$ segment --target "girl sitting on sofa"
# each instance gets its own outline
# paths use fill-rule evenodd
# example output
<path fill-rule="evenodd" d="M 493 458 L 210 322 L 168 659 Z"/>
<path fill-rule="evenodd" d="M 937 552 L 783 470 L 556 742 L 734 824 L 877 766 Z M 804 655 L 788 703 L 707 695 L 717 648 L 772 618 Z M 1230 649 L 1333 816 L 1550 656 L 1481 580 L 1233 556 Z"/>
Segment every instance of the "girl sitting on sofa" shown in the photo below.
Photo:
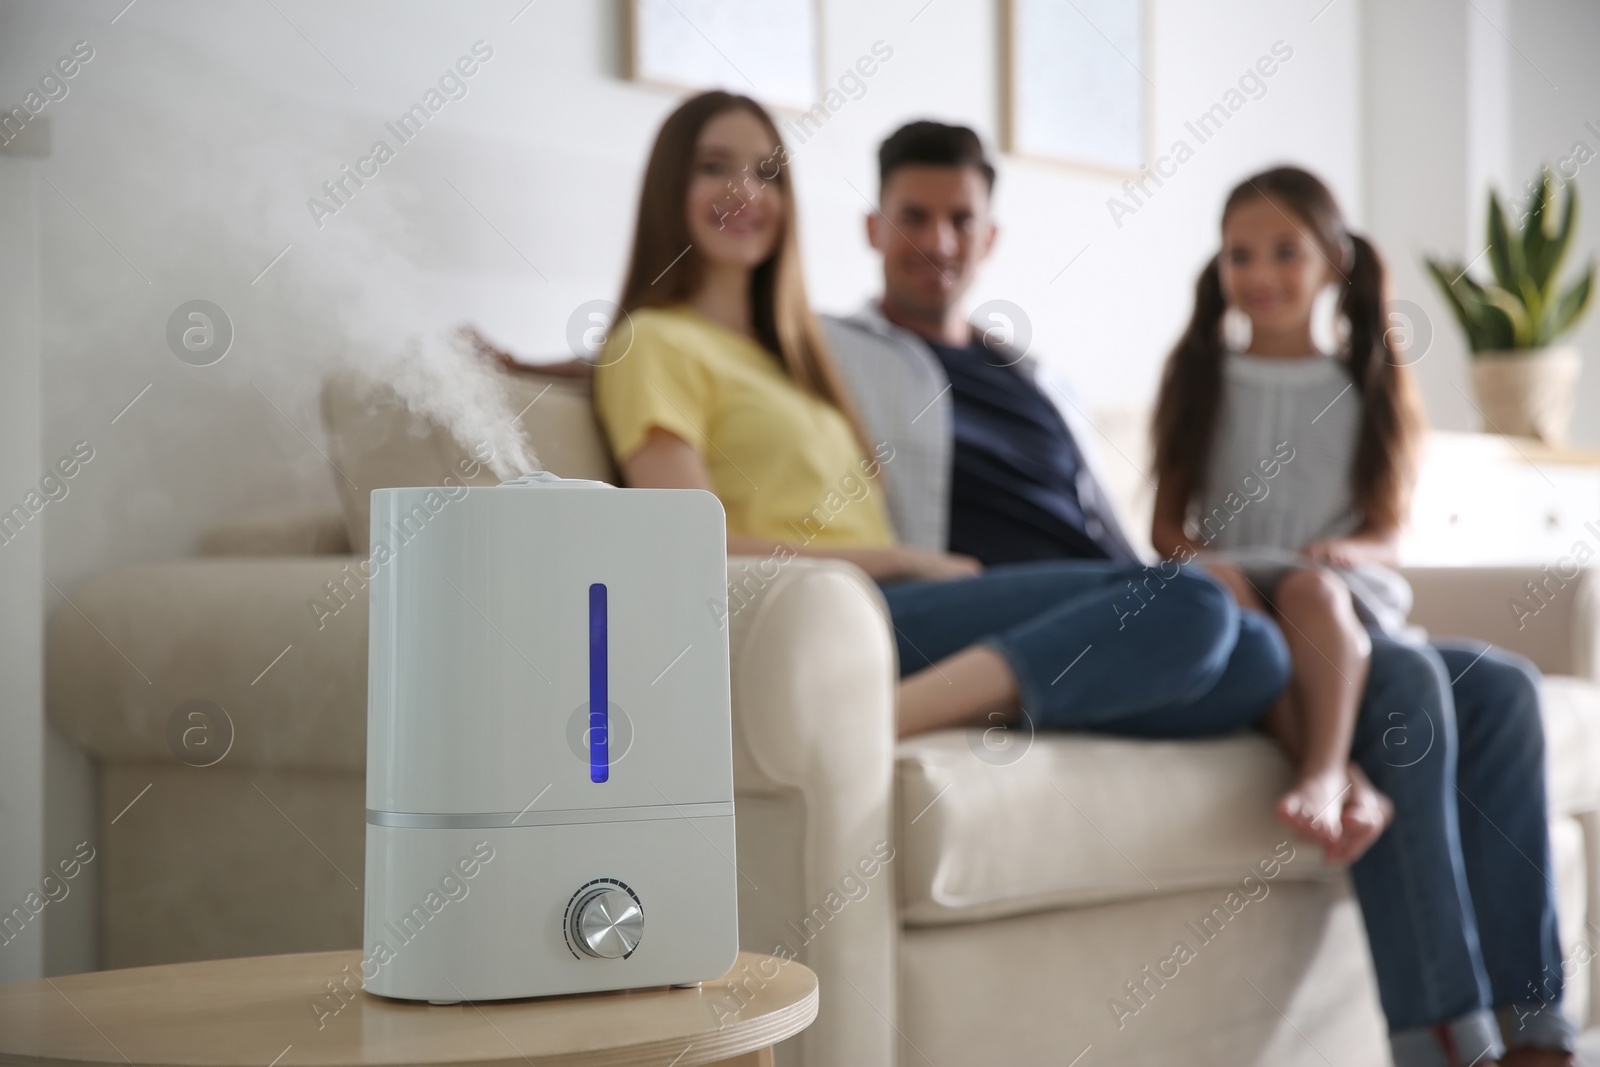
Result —
<path fill-rule="evenodd" d="M 1572 1065 L 1573 1035 L 1559 1008 L 1559 989 L 1542 997 L 1536 984 L 1560 970 L 1533 665 L 1472 642 L 1428 641 L 1406 630 L 1411 590 L 1396 571 L 1396 541 L 1407 507 L 1422 419 L 1407 369 L 1388 341 L 1382 264 L 1372 244 L 1350 230 L 1325 184 L 1302 169 L 1281 166 L 1245 180 L 1232 191 L 1222 212 L 1222 248 L 1199 276 L 1192 318 L 1164 371 L 1154 428 L 1158 485 L 1152 540 L 1162 553 L 1203 564 L 1244 606 L 1272 608 L 1292 653 L 1291 685 L 1266 722 L 1298 764 L 1298 778 L 1277 809 L 1289 824 L 1326 842 L 1329 860 L 1348 862 L 1367 928 L 1396 1064 Z M 1391 827 L 1374 844 L 1370 827 L 1339 825 L 1340 795 L 1348 789 L 1376 793 Z M 1337 287 L 1344 335 L 1337 355 L 1319 353 L 1312 331 L 1314 301 L 1330 285 Z M 1399 682 L 1395 665 L 1410 661 L 1435 679 L 1431 687 Z M 1229 346 L 1229 312 L 1240 328 L 1249 338 Z M 1375 695 L 1393 710 L 1373 715 Z M 1504 804 L 1491 820 L 1483 808 Z"/>
<path fill-rule="evenodd" d="M 1421 412 L 1408 371 L 1391 348 L 1384 324 L 1382 263 L 1370 243 L 1349 231 L 1330 192 L 1319 179 L 1299 168 L 1280 167 L 1249 178 L 1234 189 L 1222 211 L 1222 249 L 1201 274 L 1190 324 L 1166 363 L 1153 427 L 1158 485 L 1151 541 L 1166 558 L 1200 559 L 1243 606 L 1272 611 L 1288 644 L 1293 666 L 1292 681 L 1267 723 L 1298 766 L 1297 780 L 1276 806 L 1279 816 L 1296 830 L 1339 852 L 1341 799 L 1361 770 L 1350 762 L 1350 744 L 1372 651 L 1366 625 L 1400 632 L 1410 605 L 1410 590 L 1397 571 L 1397 540 L 1414 476 Z M 1319 353 L 1312 334 L 1313 307 L 1319 292 L 1342 282 L 1338 309 L 1349 326 L 1340 356 Z M 1222 334 L 1229 312 L 1248 321 L 1249 346 L 1230 351 Z"/>

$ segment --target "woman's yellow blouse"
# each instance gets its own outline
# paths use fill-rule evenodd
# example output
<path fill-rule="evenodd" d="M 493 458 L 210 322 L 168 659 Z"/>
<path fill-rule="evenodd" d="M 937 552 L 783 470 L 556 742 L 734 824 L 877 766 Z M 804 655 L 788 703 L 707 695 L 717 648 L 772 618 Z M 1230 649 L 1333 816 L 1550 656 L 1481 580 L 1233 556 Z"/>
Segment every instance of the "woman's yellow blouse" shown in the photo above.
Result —
<path fill-rule="evenodd" d="M 595 406 L 615 457 L 626 459 L 645 443 L 648 431 L 656 426 L 679 437 L 700 453 L 726 512 L 728 531 L 790 543 L 855 547 L 888 546 L 894 541 L 879 477 L 881 462 L 893 456 L 886 444 L 875 457 L 864 457 L 846 419 L 835 407 L 803 390 L 788 376 L 776 355 L 686 306 L 635 311 L 610 338 L 595 373 Z"/>

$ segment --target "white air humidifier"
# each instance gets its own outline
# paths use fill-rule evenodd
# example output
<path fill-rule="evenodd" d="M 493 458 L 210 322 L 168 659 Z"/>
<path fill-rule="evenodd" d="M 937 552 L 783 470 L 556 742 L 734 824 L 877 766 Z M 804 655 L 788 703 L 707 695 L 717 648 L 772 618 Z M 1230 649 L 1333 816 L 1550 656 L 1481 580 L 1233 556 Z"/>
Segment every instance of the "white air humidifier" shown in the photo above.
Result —
<path fill-rule="evenodd" d="M 437 1003 L 516 998 L 700 982 L 723 976 L 735 963 L 738 945 L 728 646 L 722 620 L 726 578 L 725 514 L 714 495 L 696 490 L 626 489 L 539 473 L 491 487 L 381 489 L 372 493 L 365 921 L 362 979 L 372 994 Z"/>

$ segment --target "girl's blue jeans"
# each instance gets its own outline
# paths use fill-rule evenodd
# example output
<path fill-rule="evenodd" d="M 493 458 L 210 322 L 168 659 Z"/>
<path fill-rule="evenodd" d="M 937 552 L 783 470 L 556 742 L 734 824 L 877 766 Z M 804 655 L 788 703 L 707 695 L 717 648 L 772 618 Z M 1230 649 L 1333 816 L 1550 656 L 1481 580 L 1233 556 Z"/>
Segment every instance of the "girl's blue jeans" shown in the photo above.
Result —
<path fill-rule="evenodd" d="M 1454 642 L 1414 645 L 1374 632 L 1371 666 L 1353 744 L 1353 757 L 1395 805 L 1394 823 L 1350 871 L 1364 917 L 1397 1067 L 1497 1058 L 1505 1045 L 1571 1049 L 1574 1034 L 1560 1011 L 1562 980 L 1547 823 L 1542 736 L 1536 673 L 1526 661 L 1486 645 Z M 1237 607 L 1220 587 L 1194 568 L 1065 560 L 995 567 L 970 580 L 887 582 L 882 587 L 895 631 L 902 677 L 976 643 L 994 648 L 1012 668 L 1024 713 L 1034 726 L 1153 738 L 1216 737 L 1258 722 L 1290 676 L 1287 648 L 1270 618 Z"/>

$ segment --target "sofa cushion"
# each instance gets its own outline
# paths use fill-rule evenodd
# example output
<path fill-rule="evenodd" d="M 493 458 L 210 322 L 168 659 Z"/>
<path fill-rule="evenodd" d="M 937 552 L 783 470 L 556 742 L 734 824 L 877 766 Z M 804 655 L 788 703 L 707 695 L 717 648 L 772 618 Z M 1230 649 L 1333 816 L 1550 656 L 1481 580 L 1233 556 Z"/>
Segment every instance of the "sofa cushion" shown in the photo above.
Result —
<path fill-rule="evenodd" d="M 101 765 L 183 763 L 200 775 L 225 758 L 227 767 L 361 774 L 366 754 L 367 599 L 356 556 L 319 555 L 165 561 L 118 567 L 86 579 L 51 611 L 46 638 L 46 703 L 52 721 Z"/>
<path fill-rule="evenodd" d="M 200 556 L 260 557 L 349 554 L 350 547 L 344 519 L 340 512 L 297 513 L 286 515 L 268 512 L 238 518 L 207 530 L 198 540 L 195 553 Z"/>
<path fill-rule="evenodd" d="M 457 441 L 445 427 L 410 412 L 387 384 L 353 369 L 332 373 L 323 384 L 322 415 L 350 545 L 361 556 L 369 551 L 370 492 L 377 488 L 444 485 L 447 476 L 469 485 L 495 485 L 499 479 L 486 468 L 478 467 L 471 478 L 462 473 L 473 468 L 467 445 Z M 593 412 L 590 384 L 586 379 L 496 372 L 511 411 L 542 468 L 565 477 L 615 481 L 615 471 Z"/>
<path fill-rule="evenodd" d="M 901 742 L 897 766 L 900 890 L 907 923 L 928 924 L 976 921 L 1040 910 L 1239 883 L 1263 862 L 1279 861 L 1274 878 L 1326 878 L 1319 851 L 1296 842 L 1272 814 L 1273 801 L 1290 783 L 1290 766 L 1268 737 L 1252 734 L 1202 741 L 1145 741 L 1072 734 L 1038 734 L 1023 753 L 985 754 L 982 731 L 944 731 Z"/>
<path fill-rule="evenodd" d="M 520 414 L 519 421 L 524 434 L 544 469 L 563 477 L 617 482 L 617 471 L 593 407 L 591 379 L 549 376 L 524 372 L 514 375 L 503 375 L 509 407 Z"/>
<path fill-rule="evenodd" d="M 1600 685 L 1586 679 L 1561 676 L 1545 676 L 1542 686 L 1548 774 L 1549 805 L 1553 814 L 1576 815 L 1600 811 L 1600 776 L 1594 769 L 1600 766 Z"/>
<path fill-rule="evenodd" d="M 908 924 L 927 925 L 975 921 L 1042 910 L 1205 887 L 1236 885 L 1287 842 L 1294 855 L 1273 877 L 1298 879 L 1330 877 L 1317 849 L 1292 838 L 1271 812 L 1274 801 L 1290 782 L 1290 765 L 1265 735 L 1247 734 L 1207 741 L 1160 742 L 1068 734 L 1039 734 L 1023 749 L 1005 752 L 985 750 L 983 731 L 944 731 L 901 742 L 897 757 L 898 861 L 902 906 Z M 1600 811 L 1600 713 L 1600 685 L 1570 677 L 1546 677 L 1543 688 L 1550 806 L 1556 816 Z"/>

